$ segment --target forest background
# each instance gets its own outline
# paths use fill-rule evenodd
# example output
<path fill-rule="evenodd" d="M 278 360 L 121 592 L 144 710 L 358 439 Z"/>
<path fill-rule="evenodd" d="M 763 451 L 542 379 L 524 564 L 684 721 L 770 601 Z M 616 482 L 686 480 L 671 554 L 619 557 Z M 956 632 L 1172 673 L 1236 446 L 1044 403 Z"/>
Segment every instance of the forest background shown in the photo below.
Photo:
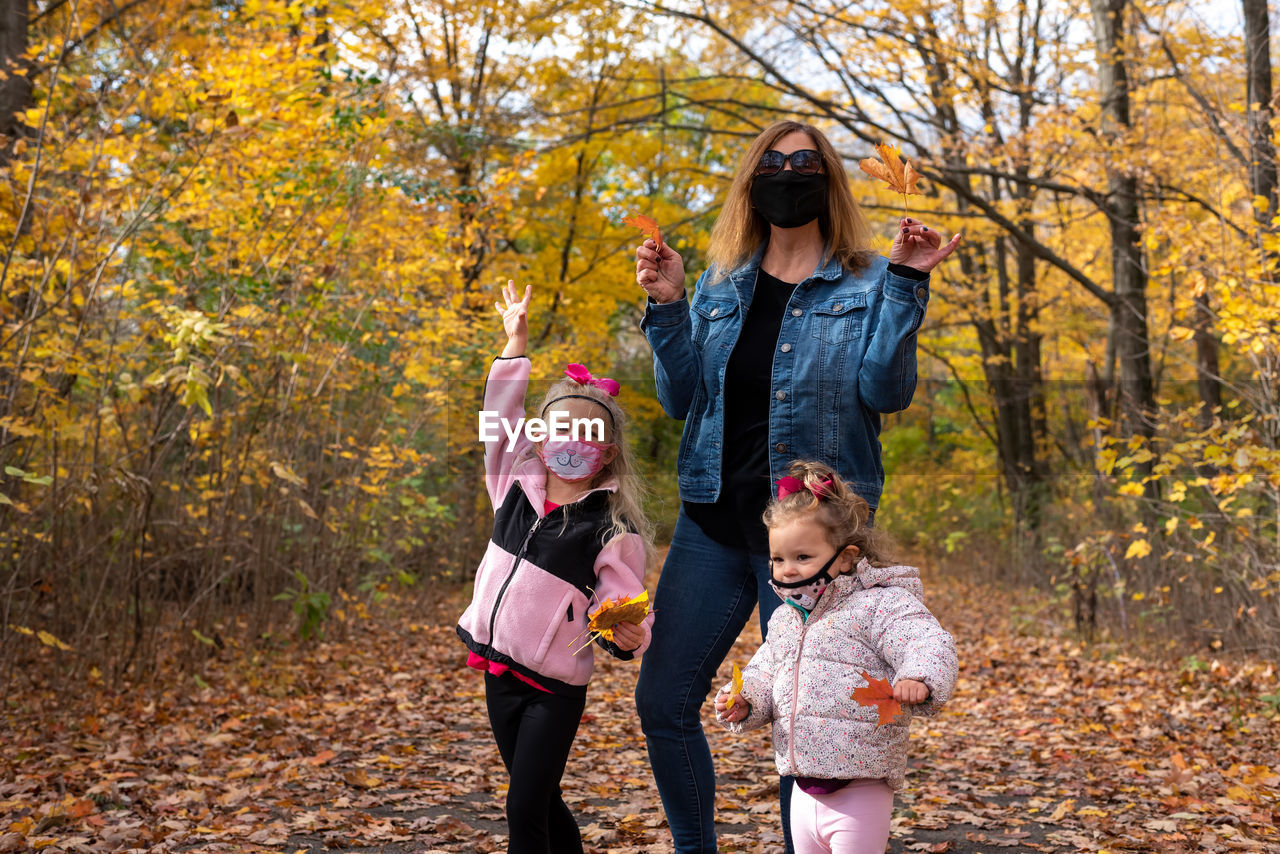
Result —
<path fill-rule="evenodd" d="M 628 213 L 653 215 L 696 276 L 728 179 L 749 139 L 778 117 L 801 117 L 832 134 L 883 246 L 904 211 L 965 240 L 935 276 L 920 345 L 920 386 L 910 410 L 885 419 L 883 521 L 902 543 L 944 565 L 956 554 L 980 582 L 1038 588 L 1071 614 L 1081 635 L 1167 641 L 1179 655 L 1275 654 L 1280 644 L 1280 298 L 1270 22 L 1266 3 L 1004 0 L 937 2 L 626 2 L 159 0 L 3 2 L 0 6 L 0 467 L 0 686 L 57 676 L 64 688 L 194 671 L 216 648 L 312 636 L 389 598 L 431 597 L 439 582 L 466 582 L 489 533 L 474 421 L 483 374 L 501 344 L 492 304 L 508 277 L 538 291 L 530 325 L 536 378 L 550 381 L 571 360 L 622 380 L 656 521 L 669 527 L 675 515 L 674 457 L 681 427 L 657 407 L 633 266 L 639 233 L 621 223 Z M 925 196 L 899 197 L 856 169 L 880 142 L 897 144 L 924 178 Z"/>

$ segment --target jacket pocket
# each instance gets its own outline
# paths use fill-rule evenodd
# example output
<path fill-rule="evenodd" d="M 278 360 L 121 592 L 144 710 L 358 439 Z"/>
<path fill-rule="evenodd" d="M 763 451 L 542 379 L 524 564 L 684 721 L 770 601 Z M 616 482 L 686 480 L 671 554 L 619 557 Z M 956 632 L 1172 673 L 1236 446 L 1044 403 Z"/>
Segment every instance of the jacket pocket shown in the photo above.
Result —
<path fill-rule="evenodd" d="M 531 664 L 536 668 L 540 668 L 546 661 L 549 656 L 562 652 L 569 657 L 570 651 L 567 644 L 575 632 L 571 631 L 575 624 L 559 617 L 548 620 L 548 624 L 535 652 Z M 573 588 L 564 593 L 558 606 L 551 613 L 557 615 L 564 615 L 570 613 L 577 593 Z M 558 636 L 565 644 L 565 650 L 555 650 L 554 645 Z"/>
<path fill-rule="evenodd" d="M 842 297 L 831 298 L 821 303 L 813 309 L 814 336 L 829 344 L 838 345 L 859 338 L 862 334 L 863 317 L 865 316 L 866 296 L 863 292 Z"/>
<path fill-rule="evenodd" d="M 736 299 L 721 299 L 700 301 L 696 299 L 692 307 L 693 338 L 695 346 L 701 348 L 704 343 L 719 341 L 734 324 L 727 322 L 738 310 Z"/>

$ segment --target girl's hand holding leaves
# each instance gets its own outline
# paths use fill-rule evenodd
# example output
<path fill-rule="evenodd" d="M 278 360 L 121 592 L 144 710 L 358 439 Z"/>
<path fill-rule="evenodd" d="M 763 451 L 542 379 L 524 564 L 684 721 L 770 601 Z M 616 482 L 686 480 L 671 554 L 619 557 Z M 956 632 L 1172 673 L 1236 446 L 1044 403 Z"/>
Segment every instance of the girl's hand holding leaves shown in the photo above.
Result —
<path fill-rule="evenodd" d="M 644 639 L 644 629 L 640 626 L 624 621 L 615 625 L 612 630 L 614 643 L 620 650 L 631 651 L 639 647 Z"/>
<path fill-rule="evenodd" d="M 599 636 L 616 644 L 622 649 L 635 649 L 643 640 L 643 630 L 639 625 L 648 614 L 650 602 L 647 589 L 636 596 L 624 601 L 620 597 L 618 603 L 608 598 L 588 615 L 587 640 L 574 652 L 575 656 Z M 636 641 L 633 646 L 625 646 L 632 640 Z M 620 631 L 622 635 L 621 641 L 618 636 Z M 632 633 L 631 627 L 637 631 Z"/>
<path fill-rule="evenodd" d="M 740 696 L 743 686 L 743 679 L 741 671 L 737 664 L 734 664 L 731 690 L 731 694 L 726 704 L 726 708 L 732 708 L 737 700 Z"/>
<path fill-rule="evenodd" d="M 732 723 L 739 722 L 747 717 L 750 709 L 749 705 L 741 695 L 743 685 L 741 669 L 735 664 L 733 668 L 733 680 L 731 685 L 724 688 L 717 695 L 715 701 L 715 709 L 719 719 Z"/>

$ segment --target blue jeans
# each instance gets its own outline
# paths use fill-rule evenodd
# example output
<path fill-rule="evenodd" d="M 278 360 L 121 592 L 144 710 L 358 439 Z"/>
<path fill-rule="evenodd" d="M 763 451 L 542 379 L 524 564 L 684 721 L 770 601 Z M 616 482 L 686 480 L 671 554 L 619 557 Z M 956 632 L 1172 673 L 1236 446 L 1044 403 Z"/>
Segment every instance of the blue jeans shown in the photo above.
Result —
<path fill-rule="evenodd" d="M 716 854 L 714 817 L 715 775 L 711 753 L 701 724 L 700 711 L 711 689 L 713 677 L 758 603 L 762 632 L 766 630 L 769 616 L 782 603 L 769 586 L 769 556 L 724 546 L 709 538 L 681 510 L 653 601 L 654 620 L 651 644 L 643 656 L 635 697 L 652 769 L 678 854 Z M 781 813 L 788 854 L 793 852 L 789 829 L 790 778 L 784 778 L 781 787 Z"/>

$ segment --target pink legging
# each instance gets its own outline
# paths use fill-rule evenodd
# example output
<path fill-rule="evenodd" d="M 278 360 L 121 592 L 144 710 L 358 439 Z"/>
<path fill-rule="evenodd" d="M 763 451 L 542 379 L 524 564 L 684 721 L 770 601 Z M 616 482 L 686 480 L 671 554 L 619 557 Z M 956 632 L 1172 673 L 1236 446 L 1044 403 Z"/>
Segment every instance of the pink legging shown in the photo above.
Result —
<path fill-rule="evenodd" d="M 884 854 L 889 836 L 894 793 L 884 779 L 856 780 L 830 794 L 810 795 L 794 786 L 790 806 L 790 825 L 796 854 Z"/>

